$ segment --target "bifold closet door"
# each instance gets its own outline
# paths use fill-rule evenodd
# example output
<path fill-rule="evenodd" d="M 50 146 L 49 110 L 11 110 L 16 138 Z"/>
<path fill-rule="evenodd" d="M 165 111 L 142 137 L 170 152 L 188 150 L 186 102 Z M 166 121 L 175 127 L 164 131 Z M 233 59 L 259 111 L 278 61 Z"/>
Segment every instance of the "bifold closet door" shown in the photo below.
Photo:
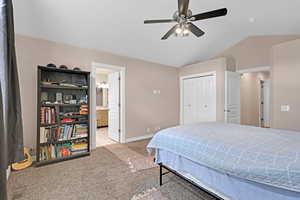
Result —
<path fill-rule="evenodd" d="M 191 124 L 199 122 L 216 121 L 216 76 L 203 76 L 205 77 L 200 77 L 188 79 L 184 79 L 183 82 L 183 124 Z"/>
<path fill-rule="evenodd" d="M 190 124 L 194 122 L 194 118 L 195 118 L 193 109 L 195 109 L 195 108 L 191 106 L 195 104 L 194 99 L 195 101 L 195 96 L 194 91 L 196 88 L 194 82 L 196 81 L 193 79 L 187 79 L 183 80 L 183 124 Z"/>
<path fill-rule="evenodd" d="M 201 77 L 201 82 L 197 83 L 199 84 L 199 90 L 202 91 L 202 95 L 199 98 L 199 106 L 200 104 L 199 112 L 200 114 L 198 120 L 200 122 L 205 122 L 216 121 L 216 76 L 204 76 L 206 77 Z"/>

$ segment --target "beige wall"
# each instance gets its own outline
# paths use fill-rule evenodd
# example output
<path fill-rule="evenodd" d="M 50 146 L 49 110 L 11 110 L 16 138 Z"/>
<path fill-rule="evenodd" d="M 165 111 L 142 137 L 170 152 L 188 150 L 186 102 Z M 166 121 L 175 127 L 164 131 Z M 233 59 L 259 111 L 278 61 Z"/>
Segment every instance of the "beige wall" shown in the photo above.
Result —
<path fill-rule="evenodd" d="M 260 81 L 262 80 L 266 80 L 270 78 L 270 72 L 255 72 L 251 73 L 244 73 L 241 77 L 241 124 L 244 125 L 259 126 L 259 122 L 260 100 L 260 92 L 261 90 L 260 85 Z"/>
<path fill-rule="evenodd" d="M 296 65 L 300 65 L 300 60 L 298 59 L 300 50 L 299 45 L 299 41 L 300 35 L 283 35 L 279 36 L 253 36 L 245 39 L 214 57 L 214 58 L 225 57 L 227 60 L 227 68 L 236 68 L 236 70 L 246 69 L 261 66 L 272 66 L 271 77 L 271 96 L 270 103 L 271 107 L 270 112 L 271 128 L 279 128 L 291 130 L 300 130 L 299 115 L 297 115 L 297 110 L 299 114 L 300 108 L 299 100 L 300 96 L 296 91 L 300 86 L 299 72 L 300 67 Z M 280 112 L 280 104 L 291 104 L 291 111 L 286 113 L 284 112 Z"/>
<path fill-rule="evenodd" d="M 35 147 L 36 139 L 36 111 L 37 65 L 45 65 L 51 62 L 58 65 L 63 64 L 70 66 L 78 66 L 85 70 L 89 71 L 92 62 L 96 62 L 113 65 L 126 66 L 126 138 L 147 135 L 146 128 L 151 128 L 151 132 L 154 132 L 154 128 L 159 126 L 163 128 L 178 124 L 179 120 L 179 110 L 178 69 L 176 68 L 115 55 L 103 52 L 80 48 L 63 44 L 17 35 L 16 40 L 17 61 L 18 61 L 21 95 L 23 116 L 24 134 L 24 141 L 26 146 Z M 161 95 L 153 95 L 153 89 L 161 89 Z"/>
<path fill-rule="evenodd" d="M 229 66 L 234 65 L 237 70 L 251 68 L 259 66 L 272 66 L 272 46 L 280 43 L 297 39 L 300 39 L 300 35 L 281 35 L 277 36 L 252 36 L 245 39 L 236 44 L 217 55 L 213 58 L 226 57 Z"/>
<path fill-rule="evenodd" d="M 300 40 L 295 40 L 274 46 L 273 51 L 273 58 L 274 62 L 272 74 L 273 79 L 272 80 L 273 85 L 272 90 L 273 106 L 272 125 L 274 128 L 294 130 L 300 131 L 300 79 Z M 280 105 L 290 105 L 290 112 L 280 112 Z"/>
<path fill-rule="evenodd" d="M 179 72 L 179 76 L 185 76 L 189 75 L 202 73 L 216 71 L 217 92 L 217 120 L 220 121 L 224 121 L 224 116 L 225 90 L 224 84 L 225 82 L 225 71 L 227 68 L 227 62 L 225 58 L 219 58 L 217 59 L 211 60 L 204 62 L 194 64 L 186 66 L 182 68 L 180 68 Z"/>
<path fill-rule="evenodd" d="M 94 62 L 127 67 L 126 76 L 126 138 L 141 136 L 146 135 L 146 128 L 150 128 L 154 133 L 154 128 L 159 126 L 162 128 L 172 126 L 179 123 L 179 83 L 178 74 L 182 76 L 213 71 L 217 71 L 217 120 L 224 121 L 224 70 L 229 70 L 234 71 L 236 65 L 237 70 L 257 66 L 272 66 L 272 86 L 271 99 L 272 103 L 271 112 L 271 127 L 298 130 L 300 130 L 300 124 L 298 119 L 300 96 L 296 93 L 300 86 L 300 78 L 299 80 L 300 69 L 299 64 L 300 40 L 283 43 L 274 47 L 274 56 L 271 52 L 271 46 L 278 43 L 299 38 L 299 36 L 267 36 L 251 37 L 218 55 L 215 59 L 204 62 L 189 65 L 180 69 L 130 58 L 115 55 L 108 53 L 61 44 L 44 40 L 35 39 L 23 36 L 17 35 L 16 42 L 20 81 L 24 127 L 24 138 L 26 146 L 35 147 L 36 139 L 36 82 L 37 76 L 36 65 L 44 65 L 48 63 L 65 64 L 69 66 L 78 66 L 89 72 L 91 63 Z M 280 104 L 289 104 L 292 111 L 285 113 L 280 112 Z M 153 89 L 161 89 L 161 95 L 153 95 Z"/>
<path fill-rule="evenodd" d="M 96 83 L 100 83 L 105 82 L 107 83 L 108 79 L 108 75 L 106 74 L 97 73 L 96 76 L 96 81 L 95 79 Z"/>

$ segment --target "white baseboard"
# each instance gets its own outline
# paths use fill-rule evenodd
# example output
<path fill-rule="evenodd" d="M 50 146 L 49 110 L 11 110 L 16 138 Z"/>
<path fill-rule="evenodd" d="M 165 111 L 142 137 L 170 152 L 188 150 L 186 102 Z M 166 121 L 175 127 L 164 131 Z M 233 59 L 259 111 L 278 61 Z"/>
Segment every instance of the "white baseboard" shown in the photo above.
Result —
<path fill-rule="evenodd" d="M 138 141 L 151 138 L 155 135 L 154 134 L 150 134 L 148 135 L 140 136 L 126 139 L 126 143 Z"/>
<path fill-rule="evenodd" d="M 11 166 L 9 166 L 7 170 L 7 174 L 6 172 L 7 176 L 7 180 L 8 180 L 11 172 Z"/>

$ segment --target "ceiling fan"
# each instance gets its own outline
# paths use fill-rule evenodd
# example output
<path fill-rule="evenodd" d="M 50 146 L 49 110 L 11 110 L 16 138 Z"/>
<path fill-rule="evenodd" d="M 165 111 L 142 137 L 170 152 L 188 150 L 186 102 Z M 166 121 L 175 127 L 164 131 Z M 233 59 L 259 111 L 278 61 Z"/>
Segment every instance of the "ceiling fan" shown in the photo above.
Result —
<path fill-rule="evenodd" d="M 188 36 L 190 32 L 194 34 L 195 36 L 199 37 L 205 34 L 204 32 L 192 23 L 192 22 L 200 20 L 224 16 L 227 14 L 227 9 L 225 8 L 220 9 L 195 15 L 193 15 L 191 10 L 187 7 L 189 7 L 189 0 L 178 0 L 178 11 L 175 12 L 172 19 L 149 20 L 145 20 L 143 24 L 169 23 L 176 22 L 177 24 L 170 29 L 170 30 L 160 39 L 165 40 L 174 33 L 177 36 Z"/>

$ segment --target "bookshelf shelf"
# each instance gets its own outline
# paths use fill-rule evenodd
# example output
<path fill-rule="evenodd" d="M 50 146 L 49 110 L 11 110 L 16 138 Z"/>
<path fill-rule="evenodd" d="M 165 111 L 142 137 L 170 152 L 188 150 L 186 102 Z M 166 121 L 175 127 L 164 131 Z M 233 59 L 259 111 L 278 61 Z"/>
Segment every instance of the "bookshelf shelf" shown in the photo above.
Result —
<path fill-rule="evenodd" d="M 63 161 L 80 157 L 90 155 L 90 137 L 89 133 L 90 129 L 89 119 L 90 89 L 89 87 L 73 87 L 72 85 L 90 85 L 90 72 L 80 71 L 68 70 L 38 66 L 37 95 L 37 119 L 37 159 L 36 166 L 40 166 Z M 78 121 L 62 123 L 61 120 L 68 119 L 72 119 L 81 120 L 83 121 Z M 44 84 L 46 82 L 56 83 L 56 85 Z M 70 84 L 71 86 L 66 86 L 66 84 Z"/>
<path fill-rule="evenodd" d="M 61 123 L 61 125 L 66 125 L 79 124 L 86 124 L 89 122 L 87 121 L 75 121 L 75 122 Z"/>
<path fill-rule="evenodd" d="M 45 127 L 58 126 L 58 124 L 57 123 L 53 123 L 51 124 L 41 124 L 40 127 Z"/>
<path fill-rule="evenodd" d="M 81 106 L 85 106 L 88 104 L 60 104 L 50 103 L 52 104 L 48 103 L 44 103 L 43 105 L 42 103 L 42 106 L 47 107 L 53 107 L 57 106 L 66 107 L 79 106 L 80 107 Z"/>
<path fill-rule="evenodd" d="M 41 88 L 54 89 L 62 89 L 77 90 L 88 90 L 88 88 L 84 87 L 74 87 L 62 86 L 48 85 L 41 85 Z"/>
<path fill-rule="evenodd" d="M 74 118 L 85 118 L 88 116 L 86 115 L 74 115 L 70 116 L 62 116 L 58 117 L 61 119 L 72 118 L 76 119 Z"/>
<path fill-rule="evenodd" d="M 37 167 L 46 165 L 55 163 L 59 162 L 73 159 L 85 156 L 89 156 L 90 154 L 90 152 L 82 152 L 84 153 L 79 153 L 66 157 L 62 157 L 54 159 L 47 160 L 38 162 L 36 164 Z"/>
<path fill-rule="evenodd" d="M 89 137 L 85 136 L 87 137 L 82 137 L 72 138 L 67 140 L 53 141 L 42 143 L 41 142 L 42 145 L 51 144 L 57 144 L 70 142 L 82 139 L 86 139 Z"/>

